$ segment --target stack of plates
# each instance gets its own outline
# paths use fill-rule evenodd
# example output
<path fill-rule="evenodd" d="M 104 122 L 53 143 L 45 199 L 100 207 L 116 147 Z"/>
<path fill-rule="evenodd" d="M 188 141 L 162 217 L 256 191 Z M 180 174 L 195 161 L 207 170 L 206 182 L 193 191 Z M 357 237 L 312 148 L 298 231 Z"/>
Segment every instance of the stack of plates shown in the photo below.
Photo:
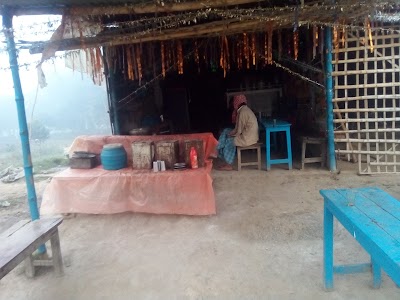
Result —
<path fill-rule="evenodd" d="M 175 163 L 174 165 L 174 169 L 177 170 L 182 170 L 187 169 L 187 165 L 184 163 Z"/>

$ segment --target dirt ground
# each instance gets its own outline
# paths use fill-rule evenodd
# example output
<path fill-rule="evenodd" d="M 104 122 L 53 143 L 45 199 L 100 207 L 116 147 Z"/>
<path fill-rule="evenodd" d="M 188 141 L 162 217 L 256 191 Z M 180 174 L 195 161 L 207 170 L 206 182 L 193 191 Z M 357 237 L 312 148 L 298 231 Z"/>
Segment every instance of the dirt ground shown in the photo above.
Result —
<path fill-rule="evenodd" d="M 375 290 L 371 288 L 372 279 L 369 273 L 335 277 L 335 289 L 331 292 L 325 292 L 322 285 L 322 227 L 323 203 L 318 191 L 322 188 L 379 186 L 400 200 L 400 182 L 398 176 L 363 177 L 357 176 L 352 166 L 334 176 L 327 171 L 307 166 L 307 170 L 285 170 L 274 167 L 272 171 L 245 170 L 241 172 L 229 172 L 213 171 L 213 175 L 217 206 L 217 216 L 198 217 L 137 214 L 99 215 L 79 215 L 66 218 L 61 226 L 61 243 L 65 264 L 65 276 L 57 278 L 51 269 L 41 269 L 33 280 L 24 276 L 22 264 L 15 269 L 0 281 L 0 299 L 217 299 L 400 299 L 400 291 L 385 274 L 381 289 Z M 0 182 L 0 202 L 7 199 L 12 205 L 0 209 L 0 232 L 18 220 L 27 216 L 25 200 L 25 187 L 23 182 L 6 185 Z M 342 227 L 335 224 L 335 264 L 367 262 L 369 257 L 364 251 Z M 47 185 L 46 179 L 37 182 L 37 191 L 40 196 Z"/>

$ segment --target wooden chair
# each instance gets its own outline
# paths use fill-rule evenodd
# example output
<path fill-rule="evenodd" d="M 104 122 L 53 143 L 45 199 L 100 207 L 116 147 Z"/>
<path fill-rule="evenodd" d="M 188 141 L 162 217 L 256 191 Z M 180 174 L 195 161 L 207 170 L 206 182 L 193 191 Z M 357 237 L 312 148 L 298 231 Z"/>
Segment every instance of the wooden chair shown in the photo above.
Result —
<path fill-rule="evenodd" d="M 261 143 L 257 143 L 246 147 L 241 147 L 237 146 L 238 166 L 238 171 L 241 171 L 241 168 L 244 166 L 257 166 L 259 171 L 260 169 L 261 171 Z M 242 151 L 246 151 L 247 150 L 257 150 L 257 161 L 253 162 L 242 162 Z"/>

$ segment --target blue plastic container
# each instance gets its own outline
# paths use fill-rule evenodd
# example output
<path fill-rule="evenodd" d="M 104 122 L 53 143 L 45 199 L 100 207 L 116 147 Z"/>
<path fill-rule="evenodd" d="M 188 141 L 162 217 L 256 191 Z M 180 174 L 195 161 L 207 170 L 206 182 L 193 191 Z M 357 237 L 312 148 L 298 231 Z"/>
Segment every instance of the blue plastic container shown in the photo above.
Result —
<path fill-rule="evenodd" d="M 124 148 L 121 144 L 108 144 L 103 146 L 103 149 L 100 156 L 101 158 L 101 162 L 105 170 L 118 170 L 127 167 L 127 154 Z"/>

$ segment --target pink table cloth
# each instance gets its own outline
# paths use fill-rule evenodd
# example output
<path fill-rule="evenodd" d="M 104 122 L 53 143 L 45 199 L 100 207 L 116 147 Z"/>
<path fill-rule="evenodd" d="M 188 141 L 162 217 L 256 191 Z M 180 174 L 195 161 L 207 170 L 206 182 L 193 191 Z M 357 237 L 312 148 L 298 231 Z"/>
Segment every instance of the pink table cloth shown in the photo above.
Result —
<path fill-rule="evenodd" d="M 205 168 L 182 170 L 171 170 L 155 173 L 150 170 L 134 170 L 130 167 L 116 171 L 104 170 L 101 166 L 88 170 L 67 169 L 54 176 L 44 192 L 41 208 L 41 214 L 77 213 L 96 214 L 109 214 L 125 212 L 136 212 L 162 214 L 211 215 L 216 213 L 215 199 L 211 175 L 212 161 L 207 160 Z M 70 152 L 77 151 L 87 151 L 99 154 L 104 144 L 113 143 L 122 143 L 127 151 L 128 157 L 132 158 L 130 146 L 132 142 L 142 140 L 147 141 L 170 140 L 203 139 L 206 157 L 214 153 L 217 142 L 211 133 L 162 136 L 84 136 L 76 138 L 71 147 Z"/>

